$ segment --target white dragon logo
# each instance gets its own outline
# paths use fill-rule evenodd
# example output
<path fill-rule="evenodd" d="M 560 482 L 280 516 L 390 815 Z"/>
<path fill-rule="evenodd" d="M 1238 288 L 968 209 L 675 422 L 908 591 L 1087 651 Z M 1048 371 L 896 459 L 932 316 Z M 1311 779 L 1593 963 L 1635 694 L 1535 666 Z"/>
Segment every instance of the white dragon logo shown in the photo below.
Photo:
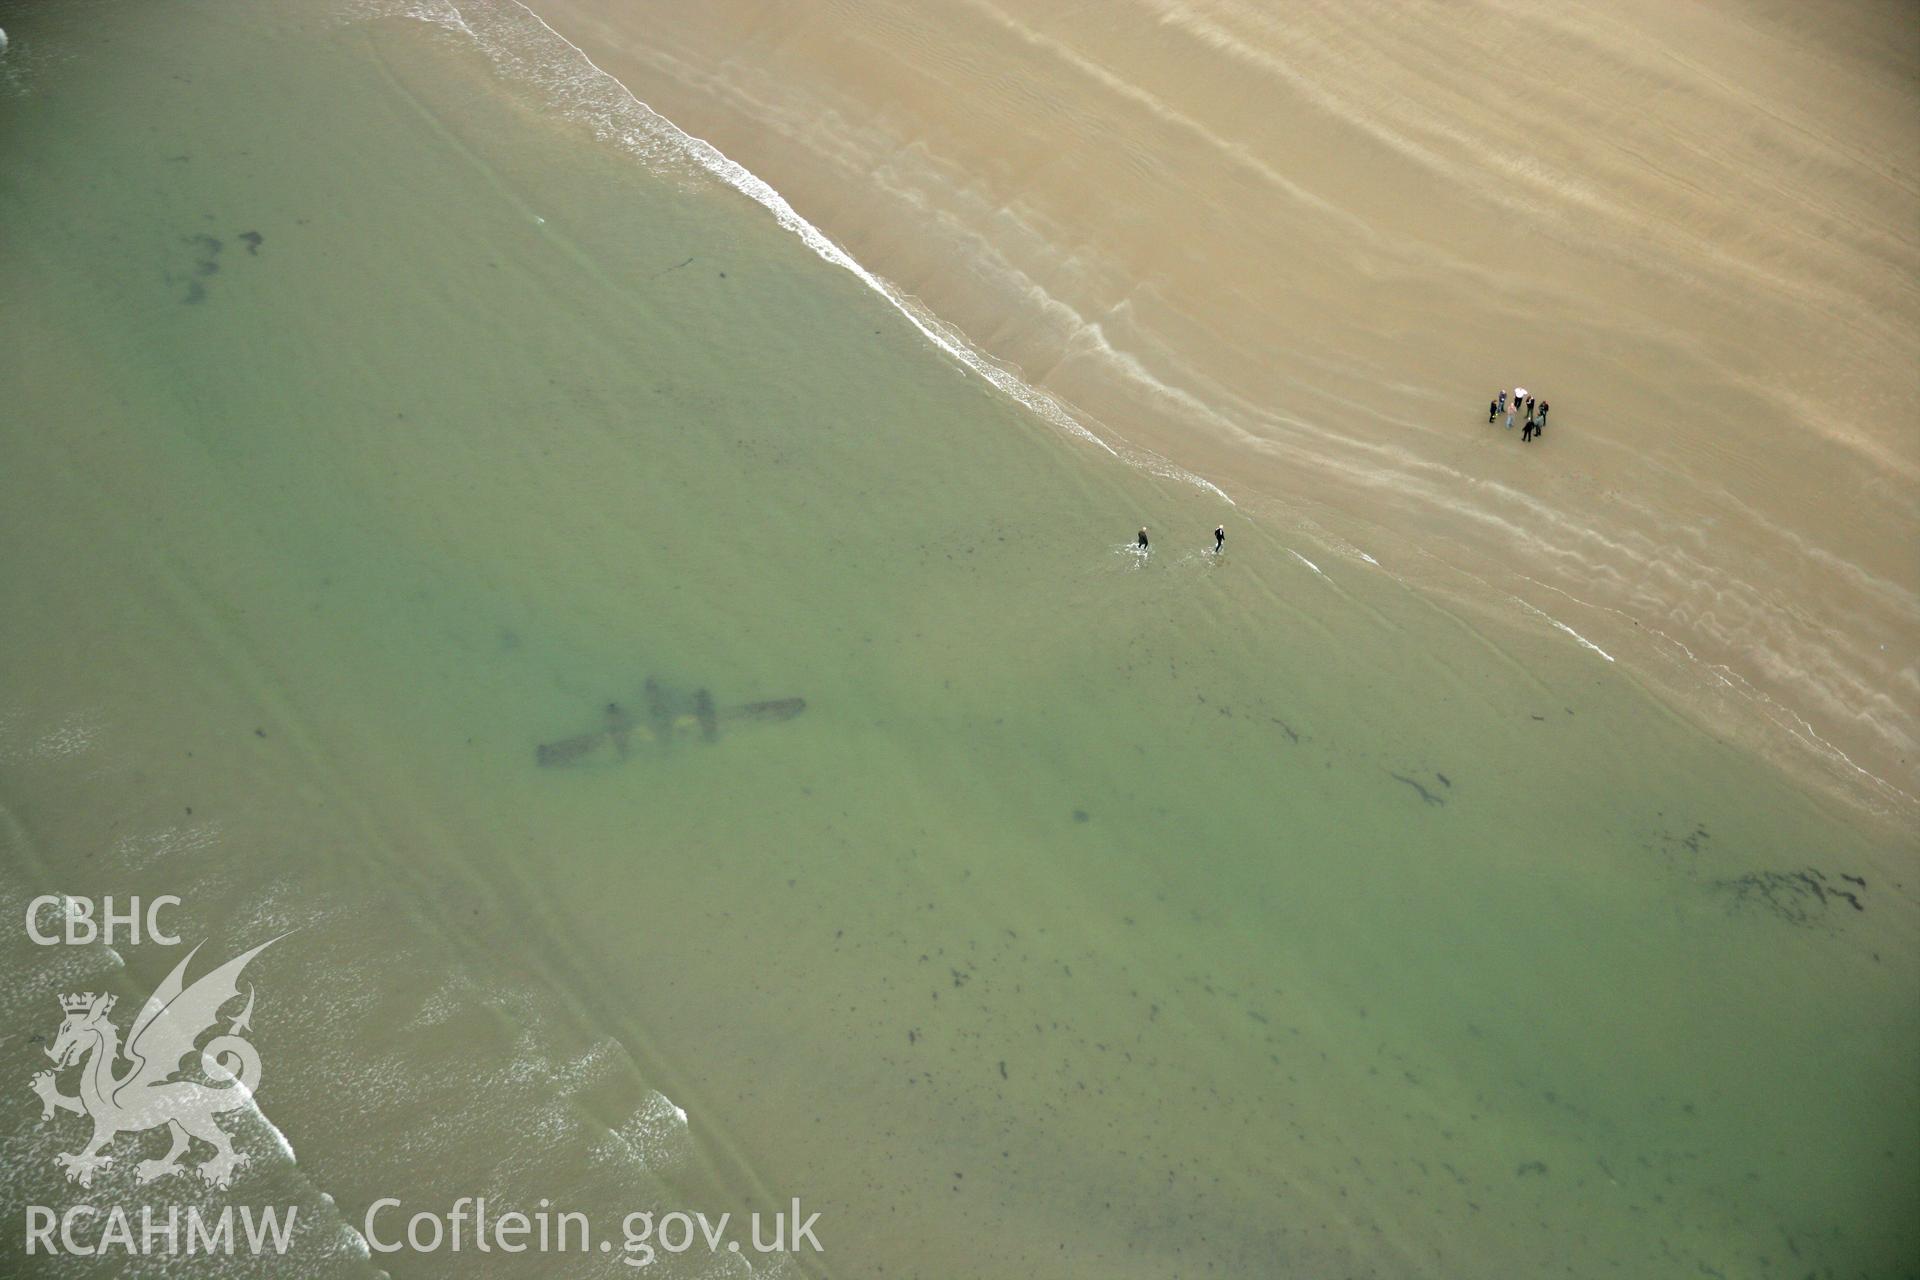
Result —
<path fill-rule="evenodd" d="M 95 1129 L 84 1149 L 55 1156 L 69 1180 L 90 1187 L 96 1170 L 114 1161 L 101 1151 L 121 1133 L 139 1133 L 166 1125 L 173 1144 L 164 1157 L 139 1161 L 135 1176 L 144 1183 L 187 1170 L 178 1162 L 195 1137 L 214 1147 L 215 1155 L 198 1165 L 197 1173 L 211 1186 L 225 1188 L 245 1160 L 213 1117 L 246 1106 L 260 1080 L 260 1054 L 240 1032 L 251 1029 L 254 995 L 249 985 L 246 1006 L 231 1022 L 226 1033 L 212 1038 L 199 1050 L 201 1070 L 215 1085 L 178 1077 L 182 1058 L 195 1051 L 195 1041 L 217 1025 L 220 1008 L 239 995 L 238 978 L 245 965 L 278 938 L 247 951 L 183 989 L 182 977 L 199 946 L 190 951 L 151 995 L 128 1033 L 124 1056 L 131 1065 L 116 1075 L 122 1053 L 118 1029 L 107 1019 L 117 999 L 110 994 L 78 993 L 60 997 L 66 1016 L 47 1054 L 58 1066 L 34 1074 L 31 1086 L 43 1102 L 42 1122 L 61 1110 L 89 1116 Z M 73 1097 L 58 1092 L 56 1073 L 80 1064 L 79 1093 Z"/>

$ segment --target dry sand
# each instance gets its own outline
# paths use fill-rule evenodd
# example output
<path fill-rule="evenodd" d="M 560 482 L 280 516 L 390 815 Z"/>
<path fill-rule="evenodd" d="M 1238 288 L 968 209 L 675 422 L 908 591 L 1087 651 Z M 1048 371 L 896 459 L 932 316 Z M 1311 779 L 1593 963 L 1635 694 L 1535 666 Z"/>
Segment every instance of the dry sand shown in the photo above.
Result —
<path fill-rule="evenodd" d="M 1239 0 L 730 2 L 672 6 L 607 0 L 531 0 L 534 9 L 654 108 L 757 173 L 865 265 L 1093 422 L 1104 437 L 1161 455 L 1233 494 L 1240 519 L 1308 521 L 1406 579 L 1515 613 L 1520 600 L 1568 625 L 1697 713 L 1895 815 L 1911 814 L 1916 772 L 1920 358 L 1918 24 L 1905 3 L 1351 3 L 1252 6 Z M 1520 382 L 1555 406 L 1540 444 L 1485 422 L 1491 393 Z M 1122 532 L 1152 513 L 1115 512 Z"/>

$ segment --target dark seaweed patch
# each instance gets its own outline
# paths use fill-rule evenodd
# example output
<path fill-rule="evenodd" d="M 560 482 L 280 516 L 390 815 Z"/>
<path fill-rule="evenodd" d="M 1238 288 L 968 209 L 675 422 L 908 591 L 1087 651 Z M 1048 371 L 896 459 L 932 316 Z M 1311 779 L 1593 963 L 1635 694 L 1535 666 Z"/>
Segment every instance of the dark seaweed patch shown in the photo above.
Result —
<path fill-rule="evenodd" d="M 1713 887 L 1728 896 L 1730 910 L 1754 909 L 1766 911 L 1794 924 L 1807 925 L 1821 919 L 1840 902 L 1844 902 L 1855 911 L 1864 912 L 1865 908 L 1859 892 L 1839 888 L 1822 872 L 1813 868 L 1785 872 L 1764 871 L 1713 881 Z M 1864 886 L 1864 881 L 1859 877 L 1841 876 L 1844 880 Z"/>
<path fill-rule="evenodd" d="M 204 302 L 208 294 L 203 280 L 217 273 L 220 269 L 218 257 L 224 246 L 220 239 L 204 232 L 181 236 L 181 243 L 194 250 L 191 274 L 181 300 L 183 304 L 192 305 Z M 168 271 L 165 277 L 170 284 L 177 278 L 174 272 Z"/>
<path fill-rule="evenodd" d="M 1414 779 L 1399 773 L 1389 773 L 1390 777 L 1410 787 L 1418 794 L 1425 804 L 1431 806 L 1442 805 L 1446 803 L 1445 798 L 1430 791 L 1422 784 Z"/>

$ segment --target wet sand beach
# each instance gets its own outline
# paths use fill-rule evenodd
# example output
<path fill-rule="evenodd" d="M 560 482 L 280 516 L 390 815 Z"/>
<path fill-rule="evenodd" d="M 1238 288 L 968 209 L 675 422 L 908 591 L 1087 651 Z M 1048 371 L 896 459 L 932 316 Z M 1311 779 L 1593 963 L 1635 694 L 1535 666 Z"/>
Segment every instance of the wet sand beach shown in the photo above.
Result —
<path fill-rule="evenodd" d="M 1920 39 L 1904 4 L 1256 5 L 1239 0 L 1135 0 L 1101 8 L 1036 0 L 657 5 L 531 0 L 531 7 L 653 107 L 762 177 L 871 270 L 1121 442 L 1217 483 L 1251 516 L 1318 526 L 1405 578 L 1499 612 L 1535 608 L 1589 639 L 1707 724 L 1908 822 L 1914 816 L 1919 605 L 1915 481 L 1920 478 L 1920 245 L 1915 234 Z M 1523 450 L 1479 412 L 1498 388 L 1534 388 L 1555 406 L 1540 449 Z"/>

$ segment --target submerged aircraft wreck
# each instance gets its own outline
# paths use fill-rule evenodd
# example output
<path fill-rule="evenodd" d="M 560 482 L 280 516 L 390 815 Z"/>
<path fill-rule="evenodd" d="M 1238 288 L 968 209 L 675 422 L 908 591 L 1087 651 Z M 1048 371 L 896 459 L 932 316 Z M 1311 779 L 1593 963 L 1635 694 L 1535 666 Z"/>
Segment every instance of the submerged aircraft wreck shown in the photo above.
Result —
<path fill-rule="evenodd" d="M 702 687 L 689 696 L 674 694 L 650 677 L 644 687 L 644 704 L 638 715 L 616 702 L 605 706 L 601 728 L 537 746 L 537 763 L 543 767 L 610 764 L 623 761 L 637 750 L 665 750 L 681 739 L 711 742 L 718 739 L 722 725 L 745 721 L 782 721 L 794 718 L 807 708 L 804 698 L 795 697 L 717 707 L 709 691 Z"/>

